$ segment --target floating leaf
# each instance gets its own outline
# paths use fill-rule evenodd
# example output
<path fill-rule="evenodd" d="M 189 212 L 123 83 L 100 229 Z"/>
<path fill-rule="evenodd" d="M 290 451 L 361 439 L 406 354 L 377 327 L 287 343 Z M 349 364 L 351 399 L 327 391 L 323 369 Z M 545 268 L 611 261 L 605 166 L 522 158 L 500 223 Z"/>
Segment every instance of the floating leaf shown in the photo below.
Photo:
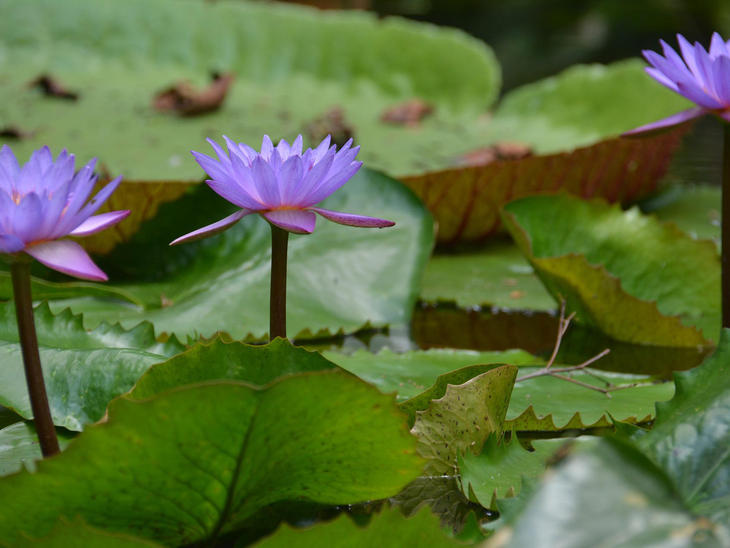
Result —
<path fill-rule="evenodd" d="M 108 401 L 129 390 L 143 373 L 152 365 L 180 352 L 185 348 L 174 339 L 162 344 L 157 341 L 151 324 L 145 323 L 126 331 L 118 325 L 101 324 L 92 332 L 84 330 L 82 318 L 66 310 L 54 316 L 45 303 L 35 309 L 35 320 L 45 381 L 54 424 L 73 430 L 82 430 L 86 424 L 95 422 L 103 416 Z M 18 334 L 14 303 L 0 304 L 0 403 L 27 419 L 32 417 Z"/>
<path fill-rule="evenodd" d="M 453 548 L 461 545 L 448 537 L 439 526 L 438 519 L 425 510 L 406 520 L 400 512 L 391 510 L 375 516 L 365 528 L 358 527 L 348 516 L 342 516 L 333 522 L 306 529 L 295 529 L 285 525 L 270 537 L 255 545 L 258 548 L 310 548 L 314 546 L 325 546 L 329 548 L 369 548 L 376 546 L 383 548 L 401 548 L 407 546 L 427 546 L 437 548 Z"/>
<path fill-rule="evenodd" d="M 478 452 L 488 435 L 492 434 L 501 439 L 510 396 L 518 368 L 511 365 L 505 365 L 482 374 L 458 386 L 448 385 L 445 394 L 442 398 L 431 401 L 427 410 L 416 412 L 416 419 L 411 432 L 419 438 L 417 447 L 420 454 L 428 459 L 425 471 L 430 475 L 453 473 L 457 464 L 457 453 L 468 448 Z"/>
<path fill-rule="evenodd" d="M 172 239 L 206 224 L 202 218 L 207 216 L 211 222 L 225 216 L 230 206 L 209 189 L 201 188 L 181 201 L 164 206 L 157 218 L 147 224 L 128 245 L 119 246 L 101 265 L 115 283 L 106 286 L 119 289 L 143 303 L 143 308 L 126 302 L 87 297 L 89 284 L 78 286 L 67 285 L 66 290 L 77 287 L 76 298 L 51 300 L 52 310 L 69 307 L 76 312 L 83 312 L 87 328 L 104 321 L 118 321 L 125 326 L 132 326 L 143 320 L 151 320 L 158 332 L 166 332 L 184 338 L 212 337 L 217 331 L 225 331 L 235 339 L 263 339 L 269 325 L 270 226 L 256 215 L 248 217 L 224 234 L 208 240 L 182 246 L 167 246 Z M 420 279 L 432 246 L 433 232 L 431 217 L 410 191 L 384 175 L 362 170 L 350 183 L 324 202 L 324 206 L 340 211 L 370 214 L 396 221 L 397 226 L 383 230 L 356 229 L 322 221 L 312 235 L 291 237 L 289 246 L 288 319 L 290 336 L 310 337 L 355 331 L 367 325 L 407 324 L 418 296 Z"/>
<path fill-rule="evenodd" d="M 66 146 L 82 158 L 97 156 L 112 174 L 124 174 L 128 181 L 198 182 L 204 175 L 188 151 L 203 148 L 205 137 L 228 136 L 255 146 L 266 132 L 276 139 L 294 139 L 313 119 L 338 106 L 352 125 L 366 165 L 396 175 L 446 167 L 483 133 L 488 124 L 478 119 L 496 99 L 500 85 L 500 69 L 490 48 L 464 33 L 394 18 L 379 21 L 372 13 L 322 13 L 298 7 L 237 2 L 223 3 L 190 2 L 182 9 L 178 0 L 131 0 L 123 5 L 113 0 L 69 0 L 61 6 L 53 0 L 4 1 L 0 13 L 0 74 L 4 82 L 0 94 L 0 124 L 15 124 L 35 130 L 33 137 L 16 145 L 21 157 L 45 143 L 55 148 Z M 201 88 L 208 83 L 211 71 L 235 74 L 236 79 L 219 111 L 188 119 L 154 111 L 152 96 L 181 79 Z M 381 113 L 399 102 L 418 98 L 432 105 L 435 113 L 420 124 L 418 130 L 381 121 Z M 82 94 L 76 103 L 54 100 L 27 91 L 26 82 L 42 73 L 51 74 Z"/>
<path fill-rule="evenodd" d="M 504 220 L 511 233 L 553 295 L 564 294 L 569 310 L 577 311 L 576 320 L 595 327 L 616 340 L 671 347 L 694 347 L 706 344 L 701 332 L 689 326 L 697 326 L 709 337 L 715 337 L 719 327 L 720 262 L 715 245 L 708 241 L 697 241 L 682 233 L 673 225 L 660 223 L 634 209 L 624 212 L 617 206 L 610 206 L 601 201 L 587 202 L 564 195 L 526 198 L 511 203 L 504 208 Z"/>
<path fill-rule="evenodd" d="M 512 350 L 501 352 L 477 352 L 446 349 L 420 350 L 396 353 L 386 348 L 374 354 L 363 350 L 347 355 L 334 352 L 325 352 L 324 356 L 336 364 L 379 388 L 384 393 L 396 392 L 398 401 L 404 403 L 399 407 L 413 416 L 413 407 L 405 404 L 405 400 L 411 402 L 414 397 L 425 398 L 426 405 L 419 409 L 427 409 L 429 400 L 439 398 L 444 395 L 447 384 L 462 384 L 479 374 L 492 369 L 497 365 L 509 364 L 515 365 L 540 363 L 542 361 L 522 350 Z M 463 371 L 466 365 L 483 364 L 484 369 L 477 373 L 470 369 L 469 376 L 459 377 L 456 370 Z M 434 383 L 442 390 L 436 396 L 433 387 Z"/>
<path fill-rule="evenodd" d="M 90 527 L 79 520 L 72 522 L 62 518 L 49 535 L 42 538 L 37 538 L 33 535 L 25 535 L 21 538 L 15 540 L 12 546 L 0 543 L 0 546 L 11 548 L 32 548 L 36 547 L 53 548 L 162 548 L 161 545 L 126 535 L 113 534 L 102 530 Z"/>
<path fill-rule="evenodd" d="M 666 192 L 642 202 L 641 207 L 643 211 L 654 214 L 659 220 L 674 222 L 681 230 L 694 238 L 703 239 L 712 239 L 719 243 L 720 239 L 720 224 L 721 186 L 682 186 L 678 185 L 673 187 Z"/>
<path fill-rule="evenodd" d="M 490 436 L 486 441 L 480 453 L 476 454 L 468 451 L 458 455 L 458 464 L 462 489 L 473 500 L 488 508 L 494 508 L 496 499 L 501 498 L 512 497 L 521 492 L 523 477 L 540 477 L 545 469 L 546 462 L 565 442 L 564 440 L 532 441 L 533 451 L 527 451 L 513 436 L 509 441 L 503 440 L 500 444 L 495 436 Z"/>
<path fill-rule="evenodd" d="M 628 203 L 651 193 L 666 170 L 686 127 L 647 139 L 629 140 L 616 138 L 623 132 L 687 108 L 688 102 L 646 78 L 643 61 L 631 60 L 606 66 L 598 65 L 575 66 L 554 77 L 516 89 L 505 96 L 491 120 L 487 138 L 474 144 L 473 149 L 499 141 L 524 143 L 538 154 L 524 159 L 492 162 L 479 167 L 454 168 L 408 176 L 404 180 L 428 206 L 439 224 L 439 241 L 449 243 L 461 240 L 481 240 L 495 233 L 500 227 L 499 207 L 514 199 L 534 194 L 564 190 L 586 198 L 597 197 Z"/>
<path fill-rule="evenodd" d="M 533 497 L 521 501 L 515 500 L 517 508 L 510 515 L 510 524 L 500 530 L 486 546 L 490 548 L 528 548 L 559 545 L 568 548 L 582 548 L 588 546 L 599 546 L 607 548 L 645 548 L 649 546 L 670 546 L 674 548 L 722 548 L 727 546 L 729 532 L 720 525 L 714 525 L 688 512 L 665 476 L 640 453 L 630 447 L 604 441 L 594 451 L 578 453 L 556 469 L 540 486 L 535 486 Z"/>
<path fill-rule="evenodd" d="M 0 517 L 0 541 L 11 543 L 24 531 L 43 536 L 60 516 L 81 516 L 88 524 L 113 532 L 129 534 L 173 546 L 213 540 L 220 535 L 246 526 L 261 509 L 280 501 L 306 500 L 329 504 L 346 504 L 392 496 L 419 474 L 423 462 L 414 452 L 414 441 L 389 398 L 363 382 L 343 373 L 311 373 L 287 377 L 261 390 L 236 382 L 211 383 L 175 390 L 139 403 L 122 397 L 110 402 L 107 421 L 87 428 L 66 451 L 52 459 L 39 462 L 36 473 L 21 472 L 0 481 L 0 502 L 5 510 Z"/>
<path fill-rule="evenodd" d="M 518 248 L 510 242 L 497 239 L 482 249 L 455 254 L 435 254 L 428 263 L 424 277 L 421 299 L 426 302 L 453 301 L 460 307 L 491 306 L 507 309 L 524 309 L 544 311 L 557 309 L 556 302 L 537 277 L 532 267 Z"/>
<path fill-rule="evenodd" d="M 288 340 L 278 339 L 268 344 L 260 346 L 249 345 L 239 342 L 226 343 L 219 338 L 209 344 L 199 343 L 187 351 L 152 367 L 142 376 L 127 397 L 131 399 L 142 400 L 174 388 L 214 380 L 232 380 L 245 382 L 255 386 L 264 386 L 280 377 L 296 373 L 322 371 L 335 369 L 336 365 L 326 359 L 319 353 L 292 346 Z"/>
<path fill-rule="evenodd" d="M 724 329 L 721 334 L 720 344 L 715 354 L 699 367 L 693 370 L 675 375 L 676 394 L 672 401 L 657 405 L 657 417 L 653 430 L 639 439 L 640 447 L 671 479 L 686 506 L 696 514 L 707 517 L 718 523 L 730 523 L 730 419 L 730 330 Z"/>
<path fill-rule="evenodd" d="M 35 461 L 42 459 L 40 447 L 35 428 L 31 422 L 20 422 L 3 428 L 0 432 L 0 477 L 14 473 L 24 468 L 31 471 L 35 471 Z M 56 432 L 62 451 L 75 436 L 66 430 L 58 428 Z"/>

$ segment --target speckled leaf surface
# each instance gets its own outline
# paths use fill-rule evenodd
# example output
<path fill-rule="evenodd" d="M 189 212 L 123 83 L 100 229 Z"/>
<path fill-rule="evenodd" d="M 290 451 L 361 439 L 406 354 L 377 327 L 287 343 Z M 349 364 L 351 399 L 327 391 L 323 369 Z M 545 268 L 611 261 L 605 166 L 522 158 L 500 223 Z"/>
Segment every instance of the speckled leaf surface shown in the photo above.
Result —
<path fill-rule="evenodd" d="M 5 510 L 0 517 L 0 542 L 12 543 L 23 531 L 45 536 L 60 516 L 81 516 L 88 524 L 116 533 L 123 533 L 174 546 L 210 540 L 243 526 L 267 505 L 280 501 L 308 500 L 328 504 L 345 504 L 390 497 L 419 475 L 423 462 L 415 453 L 415 443 L 391 399 L 361 381 L 341 373 L 311 373 L 287 377 L 262 390 L 236 382 L 209 383 L 171 391 L 139 403 L 122 397 L 111 402 L 107 421 L 87 428 L 60 456 L 38 463 L 36 473 L 23 472 L 0 480 L 0 502 Z M 46 503 L 37 505 L 40 496 Z"/>
<path fill-rule="evenodd" d="M 415 422 L 411 432 L 418 437 L 418 452 L 428 460 L 425 470 L 428 475 L 452 474 L 457 466 L 457 455 L 459 451 L 470 450 L 478 452 L 489 434 L 501 439 L 510 396 L 518 368 L 512 365 L 504 365 L 480 375 L 460 385 L 448 385 L 444 397 L 430 401 L 428 409 L 417 412 Z"/>
<path fill-rule="evenodd" d="M 552 294 L 566 296 L 569 311 L 577 311 L 576 321 L 589 325 L 620 341 L 666 346 L 687 347 L 706 344 L 705 338 L 716 339 L 719 327 L 720 262 L 714 242 L 696 240 L 678 230 L 676 225 L 662 223 L 633 209 L 625 212 L 602 201 L 584 201 L 563 195 L 525 198 L 505 206 L 503 217 L 512 235 Z"/>
<path fill-rule="evenodd" d="M 184 347 L 174 339 L 162 344 L 156 340 L 153 327 L 148 323 L 141 324 L 128 331 L 117 325 L 101 324 L 93 331 L 85 331 L 81 317 L 66 310 L 56 315 L 52 314 L 47 304 L 42 304 L 34 310 L 42 365 L 54 424 L 73 430 L 82 430 L 84 426 L 101 419 L 110 400 L 130 389 L 141 375 L 153 364 L 164 361 L 169 357 L 183 351 Z M 31 419 L 32 415 L 19 343 L 14 303 L 0 304 L 0 404 L 13 410 L 24 418 Z"/>

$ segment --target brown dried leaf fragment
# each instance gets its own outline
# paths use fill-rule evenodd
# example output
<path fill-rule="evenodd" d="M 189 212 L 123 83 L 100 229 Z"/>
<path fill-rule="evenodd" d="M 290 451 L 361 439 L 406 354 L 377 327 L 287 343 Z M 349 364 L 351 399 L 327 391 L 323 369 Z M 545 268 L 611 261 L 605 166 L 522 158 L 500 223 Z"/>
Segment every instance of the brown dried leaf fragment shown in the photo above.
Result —
<path fill-rule="evenodd" d="M 43 92 L 45 96 L 74 101 L 78 100 L 79 96 L 77 92 L 70 91 L 66 86 L 51 76 L 43 73 L 42 75 L 27 84 L 29 89 L 39 88 Z"/>
<path fill-rule="evenodd" d="M 344 112 L 341 107 L 336 106 L 331 108 L 322 115 L 307 123 L 304 128 L 304 131 L 313 142 L 318 143 L 330 135 L 332 139 L 331 143 L 341 147 L 350 139 L 354 137 L 354 129 L 345 119 Z"/>
<path fill-rule="evenodd" d="M 16 125 L 12 124 L 0 127 L 0 138 L 11 140 L 22 140 L 27 138 L 31 138 L 34 134 L 34 132 L 27 132 L 23 130 Z"/>
<path fill-rule="evenodd" d="M 526 158 L 532 156 L 533 153 L 530 147 L 522 143 L 510 142 L 503 142 L 474 150 L 460 157 L 457 163 L 457 165 L 474 167 L 483 166 L 499 160 L 517 160 Z"/>
<path fill-rule="evenodd" d="M 235 78 L 231 72 L 225 74 L 213 74 L 213 79 L 209 87 L 201 91 L 188 82 L 182 81 L 156 94 L 153 100 L 153 107 L 160 112 L 175 113 L 181 116 L 196 116 L 217 110 L 222 104 Z"/>
<path fill-rule="evenodd" d="M 414 98 L 387 109 L 381 115 L 381 121 L 392 124 L 404 125 L 411 127 L 417 127 L 424 118 L 434 113 L 434 106 L 419 98 Z"/>

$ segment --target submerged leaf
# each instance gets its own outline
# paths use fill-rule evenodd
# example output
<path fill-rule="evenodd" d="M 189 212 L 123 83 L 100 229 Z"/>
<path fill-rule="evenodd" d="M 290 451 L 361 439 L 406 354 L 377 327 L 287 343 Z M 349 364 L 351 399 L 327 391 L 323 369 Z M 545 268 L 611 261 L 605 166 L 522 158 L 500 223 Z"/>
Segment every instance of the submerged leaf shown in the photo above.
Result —
<path fill-rule="evenodd" d="M 32 422 L 19 422 L 4 428 L 0 430 L 0 477 L 14 473 L 24 468 L 31 471 L 35 470 L 35 462 L 43 458 L 35 428 Z M 59 427 L 56 432 L 60 447 L 64 450 L 75 435 Z"/>
<path fill-rule="evenodd" d="M 0 541 L 12 544 L 23 532 L 44 536 L 59 516 L 79 516 L 94 527 L 153 540 L 172 547 L 206 541 L 253 523 L 260 510 L 276 502 L 305 500 L 329 504 L 347 504 L 392 496 L 421 473 L 422 461 L 415 453 L 414 442 L 391 400 L 367 384 L 342 373 L 311 373 L 287 377 L 261 390 L 236 382 L 218 382 L 174 390 L 141 402 L 119 397 L 110 404 L 107 421 L 90 427 L 62 454 L 39 463 L 35 473 L 23 472 L 0 480 Z"/>

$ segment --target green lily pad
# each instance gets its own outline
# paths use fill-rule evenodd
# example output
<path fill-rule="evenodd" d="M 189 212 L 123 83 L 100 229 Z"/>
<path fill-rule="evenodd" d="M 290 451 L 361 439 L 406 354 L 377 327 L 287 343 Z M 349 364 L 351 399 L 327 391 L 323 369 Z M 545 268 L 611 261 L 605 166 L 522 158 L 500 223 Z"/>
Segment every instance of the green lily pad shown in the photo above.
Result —
<path fill-rule="evenodd" d="M 653 429 L 645 435 L 640 435 L 638 442 L 642 450 L 668 475 L 687 507 L 696 514 L 706 517 L 720 524 L 730 522 L 730 417 L 730 330 L 723 329 L 718 350 L 703 365 L 691 371 L 675 374 L 676 394 L 672 400 L 657 406 L 657 418 Z"/>
<path fill-rule="evenodd" d="M 216 380 L 232 380 L 245 382 L 255 386 L 264 386 L 280 377 L 296 373 L 322 371 L 335 369 L 336 365 L 326 359 L 319 353 L 292 346 L 288 340 L 278 339 L 268 344 L 260 346 L 249 345 L 239 342 L 226 343 L 219 338 L 209 344 L 200 343 L 185 352 L 152 367 L 142 376 L 126 397 L 130 399 L 142 400 L 170 389 L 197 383 Z"/>
<path fill-rule="evenodd" d="M 532 442 L 533 451 L 528 451 L 513 437 L 508 441 L 498 442 L 496 437 L 490 435 L 479 454 L 468 451 L 458 455 L 458 463 L 462 490 L 473 500 L 488 508 L 494 508 L 498 498 L 514 497 L 522 490 L 523 476 L 532 478 L 541 476 L 545 470 L 546 462 L 565 442 L 564 440 L 549 440 Z"/>
<path fill-rule="evenodd" d="M 522 350 L 512 350 L 500 352 L 478 352 L 443 349 L 420 350 L 398 353 L 385 349 L 375 354 L 362 350 L 347 355 L 334 352 L 324 352 L 327 359 L 379 388 L 384 393 L 396 392 L 396 401 L 402 404 L 417 397 L 426 397 L 426 405 L 419 409 L 426 409 L 429 401 L 443 396 L 447 385 L 442 379 L 447 380 L 449 384 L 462 384 L 479 374 L 469 368 L 470 376 L 458 377 L 451 373 L 473 364 L 485 364 L 482 373 L 492 369 L 497 365 L 507 364 L 516 365 L 541 363 L 541 360 Z M 401 405 L 401 410 L 408 412 L 413 419 L 413 405 Z M 436 383 L 442 390 L 436 394 L 431 387 Z"/>
<path fill-rule="evenodd" d="M 326 14 L 296 7 L 237 2 L 217 3 L 177 0 L 133 0 L 122 5 L 114 0 L 71 0 L 61 5 L 51 0 L 5 1 L 0 12 L 0 73 L 4 82 L 0 95 L 0 124 L 26 128 L 33 136 L 13 145 L 22 156 L 43 144 L 69 148 L 82 158 L 97 156 L 110 172 L 137 181 L 200 181 L 204 176 L 188 151 L 206 147 L 203 138 L 225 134 L 255 146 L 265 133 L 290 140 L 334 106 L 341 108 L 362 149 L 361 158 L 369 166 L 398 175 L 446 165 L 473 140 L 463 135 L 480 135 L 487 124 L 473 122 L 498 97 L 501 71 L 489 47 L 463 33 L 394 18 L 379 22 L 374 15 L 354 12 Z M 210 71 L 233 72 L 236 79 L 220 109 L 200 117 L 182 117 L 155 111 L 151 103 L 157 93 L 184 79 L 204 88 Z M 381 113 L 403 101 L 417 97 L 433 105 L 435 111 L 418 130 L 381 121 Z M 78 101 L 55 100 L 27 89 L 27 82 L 48 71 L 80 96 Z"/>
<path fill-rule="evenodd" d="M 641 203 L 642 211 L 654 214 L 659 220 L 673 222 L 684 232 L 696 239 L 711 239 L 720 244 L 720 224 L 721 188 L 713 186 L 684 186 L 676 185 L 665 192 Z"/>
<path fill-rule="evenodd" d="M 423 510 L 407 520 L 399 511 L 389 510 L 375 516 L 366 527 L 359 527 L 346 516 L 342 516 L 333 522 L 303 530 L 284 525 L 270 537 L 254 545 L 258 548 L 310 548 L 314 546 L 325 546 L 333 548 L 370 548 L 374 546 L 385 548 L 399 548 L 407 546 L 427 546 L 437 548 L 452 548 L 462 545 L 447 537 L 441 529 L 437 518 L 427 511 Z"/>
<path fill-rule="evenodd" d="M 555 300 L 545 288 L 529 263 L 519 249 L 510 242 L 497 240 L 482 249 L 453 254 L 435 254 L 428 263 L 424 277 L 421 299 L 426 302 L 452 301 L 461 307 L 493 306 L 506 309 L 553 310 L 557 307 Z"/>
<path fill-rule="evenodd" d="M 0 432 L 0 478 L 24 469 L 34 472 L 36 461 L 43 459 L 36 431 L 32 422 L 20 422 L 3 428 Z M 56 431 L 61 449 L 65 449 L 75 436 L 66 430 L 58 428 Z"/>
<path fill-rule="evenodd" d="M 578 453 L 556 469 L 525 500 L 509 499 L 499 502 L 500 508 L 515 503 L 515 511 L 510 512 L 509 534 L 497 535 L 506 538 L 503 544 L 487 543 L 487 547 L 521 548 L 558 545 L 568 548 L 582 548 L 588 546 L 599 546 L 609 548 L 645 548 L 649 546 L 664 546 L 676 548 L 722 548 L 727 546 L 728 532 L 722 525 L 712 525 L 688 511 L 664 475 L 639 452 L 630 447 L 604 441 L 593 451 Z"/>
<path fill-rule="evenodd" d="M 587 202 L 565 195 L 524 198 L 505 206 L 503 216 L 507 227 L 553 296 L 565 295 L 569 311 L 576 311 L 576 321 L 595 327 L 616 340 L 664 346 L 688 347 L 706 344 L 704 337 L 715 338 L 719 330 L 719 311 L 720 263 L 716 247 L 712 242 L 695 240 L 679 231 L 676 227 L 643 215 L 636 209 L 624 212 L 618 207 L 599 201 Z"/>
<path fill-rule="evenodd" d="M 35 320 L 40 350 L 40 354 L 52 417 L 55 425 L 78 431 L 103 417 L 108 401 L 129 390 L 143 373 L 152 365 L 183 351 L 184 347 L 173 338 L 164 344 L 156 341 L 153 326 L 147 322 L 127 331 L 117 325 L 101 324 L 93 331 L 85 331 L 81 316 L 74 315 L 67 309 L 54 316 L 46 303 L 35 308 Z M 19 343 L 14 303 L 0 304 L 0 404 L 11 409 L 24 418 L 31 419 L 32 415 Z"/>
<path fill-rule="evenodd" d="M 418 437 L 418 452 L 428 459 L 425 470 L 427 475 L 452 474 L 457 466 L 457 454 L 467 449 L 478 452 L 489 435 L 493 434 L 497 439 L 501 439 L 510 396 L 518 368 L 512 365 L 503 365 L 480 375 L 460 385 L 448 385 L 444 397 L 431 401 L 427 409 L 416 412 L 416 418 L 411 432 Z"/>
<path fill-rule="evenodd" d="M 249 216 L 224 234 L 201 242 L 173 247 L 166 245 L 174 238 L 227 215 L 231 206 L 206 187 L 200 187 L 182 201 L 163 205 L 155 219 L 145 224 L 130 243 L 116 248 L 101 264 L 114 282 L 105 286 L 122 290 L 144 304 L 139 306 L 109 297 L 102 300 L 93 294 L 86 296 L 88 284 L 78 286 L 77 297 L 50 301 L 53 311 L 69 307 L 76 312 L 83 312 L 87 327 L 92 327 L 103 321 L 118 322 L 127 327 L 149 319 L 158 331 L 174 334 L 182 339 L 212 336 L 223 330 L 236 339 L 263 339 L 269 329 L 270 226 L 257 215 Z M 320 220 L 314 234 L 292 237 L 289 244 L 288 325 L 290 336 L 308 337 L 355 331 L 368 325 L 407 324 L 418 296 L 418 287 L 433 241 L 432 219 L 414 195 L 401 185 L 386 176 L 370 171 L 361 171 L 354 179 L 323 203 L 325 207 L 341 211 L 368 214 L 394 220 L 397 226 L 381 230 L 356 229 Z"/>
<path fill-rule="evenodd" d="M 51 459 L 39 462 L 35 473 L 23 472 L 0 480 L 0 502 L 5 510 L 0 517 L 0 541 L 12 543 L 22 532 L 45 535 L 60 516 L 81 516 L 89 525 L 174 546 L 214 540 L 220 535 L 246 527 L 262 509 L 276 502 L 306 500 L 334 505 L 391 497 L 419 475 L 423 462 L 415 453 L 415 443 L 390 398 L 361 381 L 343 373 L 311 373 L 286 377 L 262 390 L 236 382 L 212 383 L 174 390 L 141 402 L 119 398 L 110 403 L 107 421 L 87 428 L 66 451 Z"/>
<path fill-rule="evenodd" d="M 89 526 L 78 520 L 71 522 L 62 518 L 49 535 L 42 538 L 37 538 L 33 535 L 25 535 L 21 538 L 15 540 L 12 546 L 0 543 L 0 546 L 11 548 L 32 548 L 36 547 L 53 548 L 162 548 L 162 545 L 126 535 L 113 534 Z"/>

